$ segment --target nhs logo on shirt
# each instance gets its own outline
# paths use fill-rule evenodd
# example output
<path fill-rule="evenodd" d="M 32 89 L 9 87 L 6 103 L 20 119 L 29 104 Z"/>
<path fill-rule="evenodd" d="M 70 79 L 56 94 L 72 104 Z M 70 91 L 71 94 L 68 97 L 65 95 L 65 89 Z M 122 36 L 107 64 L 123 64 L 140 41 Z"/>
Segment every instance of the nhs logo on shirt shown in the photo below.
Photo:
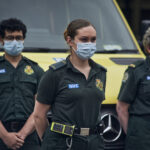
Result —
<path fill-rule="evenodd" d="M 150 76 L 147 76 L 147 80 L 150 80 Z"/>
<path fill-rule="evenodd" d="M 79 88 L 79 84 L 68 84 L 68 88 L 71 89 L 75 88 Z"/>
<path fill-rule="evenodd" d="M 6 70 L 4 69 L 0 69 L 0 74 L 5 73 L 6 73 Z"/>

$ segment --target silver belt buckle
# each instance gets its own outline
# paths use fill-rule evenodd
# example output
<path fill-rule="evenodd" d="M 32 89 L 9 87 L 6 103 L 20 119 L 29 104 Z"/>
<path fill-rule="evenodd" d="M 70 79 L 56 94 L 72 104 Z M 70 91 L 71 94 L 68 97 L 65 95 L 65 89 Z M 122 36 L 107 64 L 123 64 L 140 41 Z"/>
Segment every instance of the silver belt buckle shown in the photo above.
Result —
<path fill-rule="evenodd" d="M 80 135 L 84 136 L 88 136 L 89 134 L 90 128 L 80 128 Z"/>

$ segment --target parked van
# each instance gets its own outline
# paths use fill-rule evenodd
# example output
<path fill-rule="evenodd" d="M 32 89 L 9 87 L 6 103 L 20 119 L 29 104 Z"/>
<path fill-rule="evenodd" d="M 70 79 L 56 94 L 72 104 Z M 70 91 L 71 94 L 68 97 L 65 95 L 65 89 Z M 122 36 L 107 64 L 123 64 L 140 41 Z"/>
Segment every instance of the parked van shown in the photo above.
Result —
<path fill-rule="evenodd" d="M 144 55 L 139 46 L 130 28 L 117 3 L 116 0 L 1 0 L 0 9 L 0 21 L 7 18 L 14 17 L 22 20 L 27 26 L 28 31 L 26 40 L 25 41 L 25 49 L 23 55 L 33 60 L 38 62 L 40 66 L 47 70 L 50 65 L 61 60 L 65 59 L 68 54 L 68 47 L 63 37 L 63 33 L 68 24 L 73 20 L 81 18 L 89 20 L 96 28 L 97 32 L 97 50 L 96 54 L 92 58 L 93 60 L 107 68 L 106 98 L 102 106 L 102 119 L 104 122 L 104 131 L 103 135 L 105 143 L 105 149 L 115 149 L 115 150 L 123 148 L 125 134 L 124 134 L 117 117 L 115 108 L 117 100 L 117 96 L 119 91 L 124 71 L 128 65 L 138 60 L 144 59 Z M 2 48 L 1 49 L 0 55 L 4 54 Z"/>

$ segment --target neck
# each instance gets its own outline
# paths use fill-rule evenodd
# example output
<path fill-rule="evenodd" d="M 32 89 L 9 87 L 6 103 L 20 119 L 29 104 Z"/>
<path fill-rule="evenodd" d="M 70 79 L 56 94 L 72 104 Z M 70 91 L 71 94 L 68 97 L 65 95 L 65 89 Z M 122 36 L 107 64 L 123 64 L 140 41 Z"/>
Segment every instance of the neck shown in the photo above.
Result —
<path fill-rule="evenodd" d="M 19 63 L 22 57 L 22 55 L 14 56 L 8 55 L 10 54 L 5 53 L 5 59 L 11 63 L 14 67 L 17 67 L 18 63 Z"/>
<path fill-rule="evenodd" d="M 89 66 L 88 58 L 87 60 L 83 60 L 79 58 L 74 54 L 71 54 L 70 56 L 70 60 L 73 65 L 74 66 L 80 68 L 84 68 Z"/>
<path fill-rule="evenodd" d="M 74 67 L 82 73 L 83 73 L 86 79 L 88 79 L 89 73 L 91 68 L 89 64 L 88 59 L 87 60 L 83 60 L 79 58 L 75 55 L 71 54 L 70 59 L 71 62 Z"/>

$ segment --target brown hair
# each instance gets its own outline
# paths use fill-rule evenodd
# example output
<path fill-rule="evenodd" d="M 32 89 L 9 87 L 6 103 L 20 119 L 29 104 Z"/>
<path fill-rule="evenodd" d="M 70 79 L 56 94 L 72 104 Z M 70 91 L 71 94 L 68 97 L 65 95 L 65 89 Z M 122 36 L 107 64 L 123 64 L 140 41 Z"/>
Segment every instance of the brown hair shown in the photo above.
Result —
<path fill-rule="evenodd" d="M 150 26 L 146 31 L 143 38 L 143 44 L 145 52 L 147 53 L 147 49 L 150 48 Z"/>
<path fill-rule="evenodd" d="M 75 39 L 74 38 L 77 34 L 77 30 L 83 28 L 83 27 L 92 26 L 95 30 L 95 28 L 89 21 L 82 19 L 77 19 L 75 20 L 74 20 L 68 25 L 66 30 L 64 32 L 64 39 L 66 40 L 68 35 L 69 37 L 70 35 L 71 39 Z"/>

